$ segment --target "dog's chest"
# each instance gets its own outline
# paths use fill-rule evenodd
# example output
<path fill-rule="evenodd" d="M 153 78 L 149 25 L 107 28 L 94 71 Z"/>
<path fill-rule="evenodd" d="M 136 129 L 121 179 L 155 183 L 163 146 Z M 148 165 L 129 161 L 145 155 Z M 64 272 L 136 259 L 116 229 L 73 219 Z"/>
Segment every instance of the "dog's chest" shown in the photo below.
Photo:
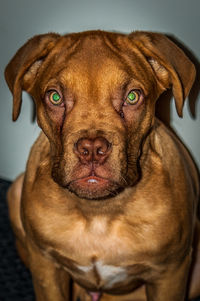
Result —
<path fill-rule="evenodd" d="M 126 258 L 130 256 L 128 247 L 126 245 L 125 241 L 118 232 L 119 230 L 117 224 L 110 226 L 104 218 L 96 218 L 89 224 L 91 225 L 85 227 L 83 224 L 79 223 L 77 225 L 66 240 L 66 252 L 64 249 L 56 253 L 56 257 L 63 267 L 67 271 L 77 280 L 85 286 L 96 288 L 103 288 L 108 289 L 112 288 L 117 284 L 122 283 L 128 279 L 129 277 L 127 269 L 122 259 Z"/>

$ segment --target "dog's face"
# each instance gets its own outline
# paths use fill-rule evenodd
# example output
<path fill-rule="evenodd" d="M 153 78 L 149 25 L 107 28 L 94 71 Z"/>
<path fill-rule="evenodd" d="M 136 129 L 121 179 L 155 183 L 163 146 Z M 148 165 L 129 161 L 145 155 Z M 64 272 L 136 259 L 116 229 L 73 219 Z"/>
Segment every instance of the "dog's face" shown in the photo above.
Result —
<path fill-rule="evenodd" d="M 54 49 L 55 53 L 39 76 L 33 92 L 37 105 L 39 123 L 48 136 L 52 147 L 52 175 L 55 181 L 74 192 L 80 197 L 91 198 L 100 198 L 115 195 L 116 191 L 128 185 L 133 185 L 139 176 L 137 162 L 140 155 L 141 143 L 152 124 L 155 100 L 157 96 L 157 90 L 155 76 L 148 62 L 135 51 L 131 49 L 127 52 L 128 45 L 123 45 L 127 42 L 122 38 L 118 41 L 120 50 L 116 51 L 114 44 L 95 35 L 85 37 L 77 41 L 72 39 L 69 43 L 69 37 Z M 66 49 L 67 44 L 73 45 L 70 50 Z"/>
<path fill-rule="evenodd" d="M 114 196 L 125 187 L 134 185 L 140 177 L 140 160 L 143 150 L 143 146 L 154 124 L 155 101 L 164 90 L 173 85 L 180 115 L 183 101 L 182 94 L 190 90 L 188 80 L 184 92 L 181 87 L 180 76 L 176 72 L 171 63 L 167 62 L 165 56 L 161 57 L 157 54 L 153 54 L 149 46 L 145 49 L 144 38 L 141 42 L 142 34 L 136 33 L 131 36 L 98 32 L 89 32 L 80 34 L 69 35 L 62 37 L 49 35 L 50 40 L 47 45 L 47 36 L 43 37 L 43 45 L 47 52 L 43 55 L 38 52 L 36 57 L 23 72 L 23 80 L 21 79 L 21 88 L 27 90 L 33 97 L 36 103 L 38 123 L 48 137 L 51 147 L 52 177 L 58 184 L 69 189 L 81 198 L 96 199 Z M 11 90 L 13 79 L 9 79 L 10 70 L 8 65 L 6 75 Z M 146 35 L 146 45 L 152 43 Z"/>

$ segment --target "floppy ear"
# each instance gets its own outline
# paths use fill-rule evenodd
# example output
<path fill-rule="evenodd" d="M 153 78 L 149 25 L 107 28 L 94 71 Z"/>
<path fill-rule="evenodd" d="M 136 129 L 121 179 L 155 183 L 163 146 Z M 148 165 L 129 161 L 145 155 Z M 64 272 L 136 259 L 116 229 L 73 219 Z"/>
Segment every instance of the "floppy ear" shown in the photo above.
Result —
<path fill-rule="evenodd" d="M 22 90 L 28 91 L 33 84 L 36 77 L 39 69 L 42 63 L 49 53 L 54 46 L 57 40 L 60 36 L 58 34 L 50 33 L 48 34 L 38 35 L 27 41 L 27 43 L 19 49 L 7 66 L 5 70 L 5 75 L 6 81 L 13 95 L 13 122 L 17 119 L 19 115 L 21 106 L 21 98 Z"/>
<path fill-rule="evenodd" d="M 180 48 L 164 35 L 163 34 L 147 32 L 135 32 L 130 35 L 131 38 L 145 56 L 153 69 L 159 82 L 163 89 L 167 89 L 172 87 L 172 91 L 174 96 L 177 112 L 180 117 L 182 117 L 183 104 L 185 99 L 188 95 L 194 81 L 196 73 L 195 68 L 193 64 Z"/>

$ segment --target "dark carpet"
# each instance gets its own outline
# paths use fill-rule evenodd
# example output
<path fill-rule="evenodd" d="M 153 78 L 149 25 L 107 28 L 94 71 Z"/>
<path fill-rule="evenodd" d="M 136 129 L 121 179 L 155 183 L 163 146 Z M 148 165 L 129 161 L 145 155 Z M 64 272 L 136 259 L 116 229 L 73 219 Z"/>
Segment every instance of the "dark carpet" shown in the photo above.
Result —
<path fill-rule="evenodd" d="M 29 272 L 25 267 L 19 258 L 15 249 L 14 237 L 11 229 L 8 217 L 8 212 L 6 202 L 6 192 L 11 183 L 7 181 L 0 179 L 0 301 L 34 301 L 34 295 L 33 288 L 31 280 L 31 276 Z M 199 299 L 193 300 L 194 301 L 200 301 L 200 297 Z"/>
<path fill-rule="evenodd" d="M 34 295 L 32 283 L 31 276 L 29 272 L 25 267 L 19 258 L 17 253 L 15 249 L 14 237 L 11 229 L 8 217 L 8 213 L 6 201 L 6 192 L 11 183 L 11 182 L 0 180 L 0 301 L 34 301 Z"/>

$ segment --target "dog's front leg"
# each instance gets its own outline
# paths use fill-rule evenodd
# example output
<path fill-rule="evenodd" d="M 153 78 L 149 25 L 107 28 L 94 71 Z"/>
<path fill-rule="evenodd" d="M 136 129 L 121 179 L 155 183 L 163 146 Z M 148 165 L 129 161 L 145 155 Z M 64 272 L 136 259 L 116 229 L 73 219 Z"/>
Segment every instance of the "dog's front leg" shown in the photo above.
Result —
<path fill-rule="evenodd" d="M 191 262 L 191 257 L 192 256 L 188 255 L 181 264 L 177 265 L 178 264 L 171 266 L 169 265 L 166 271 L 161 275 L 159 279 L 155 280 L 155 281 L 147 284 L 146 287 L 147 300 L 150 301 L 184 301 L 186 292 L 188 275 L 189 270 Z"/>
<path fill-rule="evenodd" d="M 47 257 L 42 254 L 32 243 L 29 243 L 28 248 L 29 250 L 30 268 L 32 275 L 33 282 L 36 298 L 37 301 L 69 301 L 70 299 L 69 295 L 70 291 L 70 278 L 68 274 L 55 265 L 53 261 Z"/>

